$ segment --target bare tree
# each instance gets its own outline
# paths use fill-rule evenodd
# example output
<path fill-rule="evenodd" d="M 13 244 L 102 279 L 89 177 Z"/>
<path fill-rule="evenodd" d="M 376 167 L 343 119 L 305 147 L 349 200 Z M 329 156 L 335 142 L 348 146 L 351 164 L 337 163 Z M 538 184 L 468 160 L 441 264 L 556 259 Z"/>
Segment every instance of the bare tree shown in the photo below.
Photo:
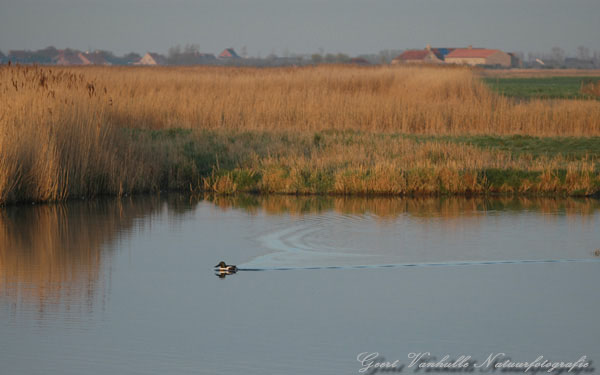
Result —
<path fill-rule="evenodd" d="M 331 53 L 327 53 L 324 58 L 326 63 L 332 63 L 336 62 L 336 57 L 335 55 Z"/>
<path fill-rule="evenodd" d="M 201 54 L 199 45 L 195 44 L 186 44 L 183 48 L 179 45 L 169 48 L 168 55 L 168 63 L 175 65 L 190 65 L 203 63 L 206 59 L 206 55 Z"/>
<path fill-rule="evenodd" d="M 129 52 L 122 57 L 122 63 L 125 64 L 131 64 L 140 60 L 142 56 L 135 52 Z"/>
<path fill-rule="evenodd" d="M 563 49 L 555 46 L 555 47 L 552 48 L 552 56 L 553 60 L 555 60 L 560 63 L 563 63 L 565 58 L 565 53 Z"/>
<path fill-rule="evenodd" d="M 168 58 L 171 59 L 175 59 L 176 57 L 177 56 L 181 54 L 181 46 L 179 45 L 175 45 L 177 46 L 170 47 L 168 51 Z"/>
<path fill-rule="evenodd" d="M 514 52 L 514 55 L 519 59 L 522 61 L 526 60 L 525 59 L 525 55 L 524 52 L 520 51 L 516 51 L 518 52 Z"/>
<path fill-rule="evenodd" d="M 184 54 L 195 55 L 193 54 L 198 54 L 200 50 L 200 48 L 198 44 L 186 44 L 186 45 L 184 48 Z"/>
<path fill-rule="evenodd" d="M 379 53 L 379 59 L 381 63 L 385 64 L 389 63 L 397 56 L 403 52 L 401 50 L 391 49 L 387 49 L 385 50 L 381 50 Z"/>
<path fill-rule="evenodd" d="M 311 59 L 313 64 L 318 64 L 322 63 L 323 59 L 322 54 L 318 53 L 316 53 L 311 55 Z"/>
<path fill-rule="evenodd" d="M 581 60 L 590 60 L 590 51 L 587 47 L 583 46 L 579 46 L 578 48 L 577 46 L 577 58 Z"/>

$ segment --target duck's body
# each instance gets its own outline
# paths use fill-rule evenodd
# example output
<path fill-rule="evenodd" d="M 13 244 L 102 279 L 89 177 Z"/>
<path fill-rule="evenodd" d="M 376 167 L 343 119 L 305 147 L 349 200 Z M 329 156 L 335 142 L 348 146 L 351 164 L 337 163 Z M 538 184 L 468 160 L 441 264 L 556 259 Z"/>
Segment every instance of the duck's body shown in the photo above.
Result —
<path fill-rule="evenodd" d="M 215 266 L 215 270 L 221 272 L 233 273 L 237 272 L 238 269 L 237 266 L 233 265 L 228 265 L 223 261 L 220 262 L 220 263 Z"/>

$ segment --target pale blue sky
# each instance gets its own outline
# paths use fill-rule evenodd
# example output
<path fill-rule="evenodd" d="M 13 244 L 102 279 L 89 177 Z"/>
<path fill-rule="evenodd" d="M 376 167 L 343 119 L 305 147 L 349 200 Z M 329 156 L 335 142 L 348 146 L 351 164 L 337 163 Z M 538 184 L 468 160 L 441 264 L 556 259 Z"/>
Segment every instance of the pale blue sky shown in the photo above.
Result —
<path fill-rule="evenodd" d="M 499 48 L 510 51 L 548 51 L 555 45 L 574 55 L 577 46 L 584 45 L 592 50 L 600 50 L 600 0 L 594 0 L 267 0 L 0 0 L 0 50 L 6 52 L 10 49 L 36 49 L 52 45 L 58 48 L 107 49 L 120 54 L 129 51 L 143 53 L 147 51 L 166 52 L 171 45 L 192 43 L 198 44 L 202 51 L 217 53 L 227 46 L 239 49 L 245 45 L 250 55 L 289 52 L 308 53 L 322 49 L 328 52 L 344 52 L 350 54 L 375 53 L 383 49 L 423 48 L 427 43 L 436 46 L 462 46 L 471 45 Z"/>

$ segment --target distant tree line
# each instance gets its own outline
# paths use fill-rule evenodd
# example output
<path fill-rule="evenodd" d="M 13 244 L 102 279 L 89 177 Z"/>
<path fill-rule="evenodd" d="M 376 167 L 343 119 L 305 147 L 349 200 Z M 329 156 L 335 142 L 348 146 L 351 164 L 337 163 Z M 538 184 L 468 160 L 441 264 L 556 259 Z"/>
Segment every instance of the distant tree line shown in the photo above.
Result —
<path fill-rule="evenodd" d="M 0 50 L 0 62 L 5 63 L 9 61 L 22 64 L 55 64 L 60 54 L 75 55 L 83 52 L 78 50 L 67 48 L 63 50 L 58 50 L 55 46 L 51 46 L 41 49 L 32 51 L 28 50 L 12 50 L 5 54 Z M 132 52 L 127 53 L 121 56 L 116 56 L 113 52 L 104 50 L 95 50 L 93 54 L 104 59 L 104 60 L 112 65 L 129 65 L 139 61 L 141 57 L 138 53 Z"/>
<path fill-rule="evenodd" d="M 180 45 L 169 48 L 167 59 L 168 65 L 191 65 L 209 63 L 217 59 L 214 55 L 209 53 L 201 53 L 199 45 L 195 44 L 189 44 L 182 48 Z"/>
<path fill-rule="evenodd" d="M 357 63 L 364 64 L 388 64 L 405 50 L 398 49 L 386 49 L 374 54 L 364 54 L 353 57 L 344 53 L 326 53 L 323 49 L 311 54 L 294 54 L 285 49 L 280 57 L 273 51 L 265 57 L 255 56 L 248 56 L 245 46 L 241 48 L 241 58 L 233 59 L 222 59 L 211 53 L 203 53 L 198 44 L 188 44 L 184 46 L 177 45 L 170 48 L 162 63 L 169 65 L 196 65 L 201 64 L 247 66 L 278 66 Z M 110 51 L 104 50 L 96 50 L 92 52 L 84 52 L 69 48 L 60 50 L 53 46 L 37 50 L 12 50 L 7 53 L 0 52 L 0 63 L 41 64 L 56 64 L 61 55 L 76 55 L 81 53 L 85 56 L 92 56 L 94 65 L 101 61 L 111 65 L 134 65 L 143 57 L 134 51 L 119 56 Z M 592 51 L 583 45 L 576 48 L 576 56 L 567 56 L 566 52 L 560 47 L 553 47 L 550 51 L 542 53 L 536 52 L 529 52 L 526 59 L 523 52 L 513 52 L 524 68 L 600 68 L 600 51 Z"/>
<path fill-rule="evenodd" d="M 567 56 L 566 52 L 561 47 L 554 47 L 548 52 L 544 53 L 532 52 L 528 53 L 528 58 L 525 64 L 526 67 L 557 68 L 585 68 L 589 69 L 596 68 L 600 68 L 600 51 L 595 51 L 592 53 L 590 49 L 584 46 L 578 46 L 576 50 L 575 56 Z"/>

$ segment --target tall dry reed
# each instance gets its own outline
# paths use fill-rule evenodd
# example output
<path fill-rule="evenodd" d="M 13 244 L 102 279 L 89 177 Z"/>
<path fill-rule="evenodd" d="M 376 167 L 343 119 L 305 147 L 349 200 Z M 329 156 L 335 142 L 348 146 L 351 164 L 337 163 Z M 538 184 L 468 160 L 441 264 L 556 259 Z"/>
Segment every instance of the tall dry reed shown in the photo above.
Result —
<path fill-rule="evenodd" d="M 600 136 L 600 102 L 559 100 L 518 102 L 494 94 L 483 85 L 472 70 L 466 68 L 329 66 L 267 69 L 210 67 L 176 68 L 149 68 L 83 67 L 77 68 L 0 66 L 0 203 L 26 200 L 43 201 L 62 200 L 68 197 L 126 193 L 182 187 L 197 183 L 206 171 L 218 166 L 219 158 L 235 159 L 238 166 L 249 165 L 257 158 L 263 159 L 262 166 L 275 165 L 269 144 L 260 144 L 265 134 L 290 133 L 306 138 L 321 130 L 357 130 L 365 134 L 388 133 L 437 134 L 524 134 L 538 136 Z M 208 131 L 219 135 L 221 144 L 203 140 L 213 155 L 198 157 L 198 148 L 186 140 L 156 142 L 155 135 L 141 135 L 129 129 L 176 129 L 192 129 L 191 136 L 198 140 Z M 303 164 L 312 165 L 318 152 L 307 150 L 276 157 L 284 165 Z M 323 151 L 318 158 L 332 160 L 341 155 L 351 156 L 342 144 Z M 397 163 L 380 157 L 377 161 L 379 170 L 404 168 Z M 234 153 L 238 143 L 247 149 L 249 144 L 264 151 Z M 352 167 L 356 173 L 370 173 L 370 165 L 355 163 Z M 228 182 L 224 180 L 206 187 L 216 190 L 229 190 Z M 345 183 L 334 183 L 336 193 L 346 191 Z M 338 172 L 342 181 L 351 171 L 344 174 L 341 166 Z M 456 164 L 451 170 L 464 170 L 467 166 Z M 588 170 L 589 166 L 575 166 L 574 171 Z M 321 149 L 320 145 L 308 144 L 308 148 Z M 266 176 L 265 185 L 275 181 Z M 422 187 L 423 192 L 431 191 L 432 187 Z M 398 151 L 405 154 L 410 147 Z M 415 159 L 416 164 L 428 162 Z"/>
<path fill-rule="evenodd" d="M 425 134 L 523 134 L 539 136 L 581 136 L 600 135 L 600 102 L 568 100 L 519 102 L 493 94 L 469 68 L 320 66 L 316 67 L 265 69 L 209 67 L 191 68 L 138 68 L 134 69 L 92 68 L 77 71 L 107 90 L 110 103 L 106 113 L 117 126 L 152 128 L 182 127 L 196 129 L 277 130 L 310 131 L 329 129 L 347 129 Z"/>
<path fill-rule="evenodd" d="M 596 101 L 540 100 L 520 102 L 494 94 L 481 82 L 473 71 L 467 68 L 319 66 L 315 67 L 266 69 L 219 67 L 155 68 L 138 67 L 132 68 L 100 67 L 42 68 L 4 67 L 0 70 L 1 96 L 13 104 L 4 111 L 22 117 L 24 108 L 35 113 L 38 123 L 51 117 L 82 123 L 99 121 L 121 127 L 164 129 L 173 127 L 199 129 L 274 130 L 310 131 L 329 129 L 347 129 L 426 134 L 524 134 L 538 136 L 583 136 L 600 135 L 600 103 Z M 86 118 L 72 118 L 76 113 Z M 58 112 L 52 117 L 47 110 Z"/>

